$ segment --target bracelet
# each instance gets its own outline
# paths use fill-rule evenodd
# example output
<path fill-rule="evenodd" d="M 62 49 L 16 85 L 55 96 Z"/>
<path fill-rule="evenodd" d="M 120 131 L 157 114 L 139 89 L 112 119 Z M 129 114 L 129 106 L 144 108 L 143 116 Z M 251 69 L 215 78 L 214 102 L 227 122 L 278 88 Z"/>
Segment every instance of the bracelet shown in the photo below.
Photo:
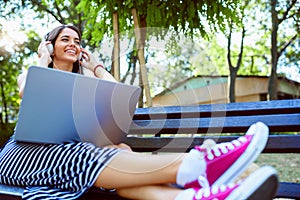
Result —
<path fill-rule="evenodd" d="M 102 68 L 104 69 L 104 66 L 100 64 L 99 64 L 95 66 L 93 70 L 94 76 L 97 77 L 96 72 L 97 68 L 101 67 Z"/>

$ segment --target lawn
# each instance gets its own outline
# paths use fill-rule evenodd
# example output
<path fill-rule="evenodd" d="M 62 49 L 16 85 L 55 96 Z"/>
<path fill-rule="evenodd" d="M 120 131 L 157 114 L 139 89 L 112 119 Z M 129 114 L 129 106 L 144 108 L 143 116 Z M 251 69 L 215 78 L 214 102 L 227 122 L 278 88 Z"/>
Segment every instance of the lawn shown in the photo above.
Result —
<path fill-rule="evenodd" d="M 300 181 L 300 154 L 278 154 L 265 153 L 260 155 L 260 156 L 256 162 L 259 166 L 268 165 L 270 165 L 274 167 L 277 171 L 279 176 L 279 180 L 282 182 L 295 182 L 299 183 Z"/>

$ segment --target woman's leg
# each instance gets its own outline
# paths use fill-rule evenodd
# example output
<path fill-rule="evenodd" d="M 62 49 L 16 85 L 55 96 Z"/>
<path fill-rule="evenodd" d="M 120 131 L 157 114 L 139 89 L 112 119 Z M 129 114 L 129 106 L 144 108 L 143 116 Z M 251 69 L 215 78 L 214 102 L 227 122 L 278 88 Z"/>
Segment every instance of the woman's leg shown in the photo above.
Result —
<path fill-rule="evenodd" d="M 114 188 L 118 189 L 121 188 L 134 187 L 148 185 L 152 185 L 172 183 L 176 183 L 176 177 L 178 169 L 183 159 L 185 154 L 178 154 L 158 155 L 144 154 L 126 151 L 121 151 L 123 152 L 118 153 L 107 166 L 100 174 L 95 182 L 94 186 L 101 187 L 109 189 Z"/>
<path fill-rule="evenodd" d="M 125 188 L 117 190 L 118 195 L 119 195 L 125 198 L 137 200 L 174 200 L 177 195 L 181 192 L 183 191 L 183 190 L 165 185 L 152 185 L 150 186 L 144 186 L 128 188 Z"/>
<path fill-rule="evenodd" d="M 97 178 L 94 186 L 99 187 L 103 187 L 109 189 L 114 188 L 116 189 L 141 186 L 176 183 L 186 188 L 195 187 L 207 187 L 213 185 L 227 184 L 238 176 L 258 157 L 266 145 L 268 137 L 268 127 L 262 123 L 256 123 L 250 127 L 246 134 L 236 140 L 229 142 L 214 145 L 210 148 L 197 146 L 187 154 L 179 154 L 159 155 L 143 154 L 127 151 L 123 151 L 116 155 L 108 165 L 103 170 Z"/>
<path fill-rule="evenodd" d="M 115 145 L 109 145 L 104 147 L 111 148 L 117 148 L 126 150 L 131 151 L 132 151 L 131 147 L 128 145 L 124 143 L 122 143 Z"/>
<path fill-rule="evenodd" d="M 137 200 L 141 199 L 142 200 L 162 200 L 160 199 L 169 200 L 174 200 L 180 192 L 184 191 L 184 190 L 166 185 L 150 185 L 148 186 L 143 186 L 128 188 L 118 189 L 117 191 L 118 195 L 119 195 L 125 198 Z M 250 175 L 260 168 L 257 165 L 253 163 L 254 164 L 250 165 L 248 169 L 235 180 L 235 184 L 244 180 Z"/>

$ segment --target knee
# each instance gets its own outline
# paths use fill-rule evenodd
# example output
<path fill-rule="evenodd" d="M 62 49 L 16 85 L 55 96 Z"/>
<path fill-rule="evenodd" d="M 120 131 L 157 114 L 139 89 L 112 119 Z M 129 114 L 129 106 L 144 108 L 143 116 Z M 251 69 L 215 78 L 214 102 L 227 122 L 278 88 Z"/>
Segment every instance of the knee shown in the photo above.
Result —
<path fill-rule="evenodd" d="M 124 149 L 130 151 L 132 151 L 131 147 L 128 145 L 124 143 L 119 143 L 121 144 L 116 145 L 118 149 L 119 148 Z"/>
<path fill-rule="evenodd" d="M 132 151 L 131 147 L 128 145 L 124 143 L 121 143 L 117 145 L 110 145 L 105 147 L 112 148 L 117 148 L 126 150 L 131 151 Z"/>

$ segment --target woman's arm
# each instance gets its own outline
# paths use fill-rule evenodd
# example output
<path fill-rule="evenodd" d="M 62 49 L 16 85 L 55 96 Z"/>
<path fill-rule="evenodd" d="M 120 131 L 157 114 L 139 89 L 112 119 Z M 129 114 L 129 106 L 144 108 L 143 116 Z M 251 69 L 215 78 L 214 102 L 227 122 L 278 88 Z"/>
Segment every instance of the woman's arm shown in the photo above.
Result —
<path fill-rule="evenodd" d="M 39 58 L 38 62 L 38 66 L 44 67 L 48 67 L 49 64 L 52 60 L 50 56 L 49 52 L 46 46 L 48 44 L 50 44 L 50 41 L 45 41 L 47 42 L 41 42 L 38 48 L 38 58 Z M 17 81 L 19 89 L 19 94 L 20 98 L 22 98 L 24 90 L 27 74 L 27 70 L 25 70 L 18 76 Z"/>
<path fill-rule="evenodd" d="M 93 70 L 94 76 L 102 79 L 112 81 L 117 82 L 115 78 L 107 71 L 106 70 L 102 65 L 97 65 L 95 66 L 94 66 Z"/>
<path fill-rule="evenodd" d="M 19 89 L 19 94 L 20 98 L 22 98 L 24 90 L 26 80 L 27 74 L 27 70 L 24 71 L 18 76 L 17 81 Z"/>

